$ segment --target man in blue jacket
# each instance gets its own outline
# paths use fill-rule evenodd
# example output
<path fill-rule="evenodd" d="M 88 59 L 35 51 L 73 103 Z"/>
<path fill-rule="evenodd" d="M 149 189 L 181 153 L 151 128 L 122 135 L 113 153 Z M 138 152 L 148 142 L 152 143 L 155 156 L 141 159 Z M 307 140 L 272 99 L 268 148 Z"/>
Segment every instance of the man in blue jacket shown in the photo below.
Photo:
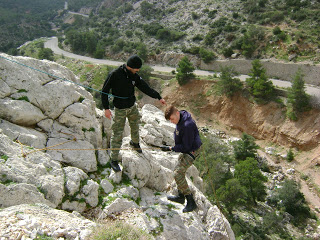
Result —
<path fill-rule="evenodd" d="M 168 200 L 184 204 L 186 197 L 187 201 L 187 205 L 183 210 L 183 212 L 190 212 L 194 210 L 197 206 L 194 200 L 193 196 L 185 178 L 185 174 L 187 170 L 193 163 L 196 158 L 199 154 L 202 143 L 200 138 L 198 129 L 194 120 L 192 119 L 191 114 L 184 110 L 180 111 L 173 106 L 171 106 L 166 109 L 165 114 L 165 118 L 175 124 L 176 124 L 176 128 L 174 133 L 175 147 L 163 146 L 160 148 L 164 151 L 171 151 L 180 152 L 178 163 L 174 171 L 174 178 L 176 182 L 178 190 L 178 196 L 168 196 Z"/>

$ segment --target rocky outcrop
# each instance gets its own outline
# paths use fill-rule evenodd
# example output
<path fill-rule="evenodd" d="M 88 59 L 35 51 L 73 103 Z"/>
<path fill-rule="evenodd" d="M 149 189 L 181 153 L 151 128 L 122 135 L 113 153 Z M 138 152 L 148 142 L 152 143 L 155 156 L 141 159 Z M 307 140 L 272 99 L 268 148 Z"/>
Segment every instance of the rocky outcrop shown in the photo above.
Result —
<path fill-rule="evenodd" d="M 166 194 L 175 194 L 176 188 L 173 178 L 173 171 L 179 154 L 162 152 L 156 147 L 165 144 L 172 145 L 174 125 L 166 121 L 161 111 L 152 105 L 146 105 L 142 108 L 141 145 L 144 153 L 140 154 L 132 150 L 129 144 L 130 138 L 127 125 L 121 151 L 123 172 L 115 173 L 109 167 L 107 149 L 110 136 L 110 121 L 103 117 L 103 112 L 95 108 L 95 104 L 91 95 L 82 87 L 68 81 L 63 81 L 10 61 L 0 58 L 0 103 L 6 109 L 0 111 L 0 208 L 0 234 L 5 239 L 26 238 L 35 239 L 39 234 L 55 238 L 86 239 L 94 229 L 94 223 L 82 217 L 79 213 L 89 213 L 94 220 L 122 216 L 126 222 L 153 234 L 156 239 L 235 239 L 229 223 L 216 206 L 212 205 L 202 193 L 203 183 L 195 166 L 188 169 L 187 180 L 194 194 L 198 207 L 197 211 L 185 214 L 182 213 L 183 205 L 167 201 Z M 29 58 L 15 57 L 2 54 L 1 55 L 29 66 L 77 82 L 77 78 L 71 72 L 59 65 L 48 61 L 40 61 Z M 62 210 L 72 211 L 72 214 Z"/>

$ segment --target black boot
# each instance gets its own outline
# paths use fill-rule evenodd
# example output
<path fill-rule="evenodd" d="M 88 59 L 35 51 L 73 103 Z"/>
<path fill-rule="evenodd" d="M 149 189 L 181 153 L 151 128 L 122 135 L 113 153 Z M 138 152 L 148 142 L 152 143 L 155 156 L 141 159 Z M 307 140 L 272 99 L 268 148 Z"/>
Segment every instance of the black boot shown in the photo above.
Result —
<path fill-rule="evenodd" d="M 178 196 L 168 196 L 167 198 L 168 200 L 183 204 L 184 204 L 185 200 L 185 196 L 180 192 L 178 192 Z"/>
<path fill-rule="evenodd" d="M 191 193 L 190 195 L 186 195 L 187 203 L 186 207 L 183 210 L 184 214 L 186 212 L 190 212 L 196 209 L 197 207 L 197 206 L 193 198 L 193 196 Z"/>
<path fill-rule="evenodd" d="M 142 153 L 142 151 L 139 143 L 134 143 L 131 139 L 130 141 L 130 145 L 134 147 L 134 148 L 138 153 Z"/>
<path fill-rule="evenodd" d="M 117 161 L 111 161 L 110 164 L 112 169 L 116 172 L 120 172 L 121 170 L 121 169 Z"/>

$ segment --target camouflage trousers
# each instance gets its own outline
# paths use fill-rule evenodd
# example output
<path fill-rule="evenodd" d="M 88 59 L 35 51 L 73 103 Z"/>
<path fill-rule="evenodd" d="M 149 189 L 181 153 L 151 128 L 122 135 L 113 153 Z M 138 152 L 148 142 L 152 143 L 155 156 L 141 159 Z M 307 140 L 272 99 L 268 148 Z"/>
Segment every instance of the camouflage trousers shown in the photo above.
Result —
<path fill-rule="evenodd" d="M 135 103 L 132 107 L 124 109 L 121 109 L 115 108 L 115 110 L 112 127 L 112 131 L 113 133 L 111 137 L 111 143 L 110 141 L 111 149 L 111 156 L 110 156 L 113 161 L 120 161 L 119 156 L 119 151 L 121 147 L 122 143 L 123 133 L 126 121 L 126 117 L 127 118 L 130 126 L 131 132 L 131 138 L 134 143 L 139 143 L 139 132 L 140 114 L 137 108 L 136 104 Z"/>
<path fill-rule="evenodd" d="M 182 194 L 187 195 L 191 194 L 191 191 L 186 180 L 186 179 L 185 175 L 188 168 L 192 165 L 194 161 L 199 155 L 201 150 L 201 147 L 192 155 L 196 158 L 194 159 L 193 158 L 193 157 L 186 153 L 181 153 L 179 156 L 178 163 L 174 171 L 174 178 L 176 182 L 178 190 L 182 193 Z"/>

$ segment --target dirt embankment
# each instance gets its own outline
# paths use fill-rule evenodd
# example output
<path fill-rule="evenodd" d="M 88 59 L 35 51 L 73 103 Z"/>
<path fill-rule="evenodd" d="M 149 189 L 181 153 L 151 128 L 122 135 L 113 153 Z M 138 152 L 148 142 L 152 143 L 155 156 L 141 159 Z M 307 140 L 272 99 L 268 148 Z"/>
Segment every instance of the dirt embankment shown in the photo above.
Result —
<path fill-rule="evenodd" d="M 197 120 L 203 123 L 208 124 L 213 121 L 217 120 L 223 124 L 233 129 L 248 133 L 258 139 L 270 141 L 286 147 L 291 147 L 306 151 L 318 148 L 320 141 L 320 110 L 313 110 L 304 114 L 295 122 L 288 120 L 285 115 L 286 109 L 278 104 L 273 102 L 265 105 L 259 105 L 250 101 L 246 98 L 240 95 L 235 96 L 231 99 L 223 96 L 219 97 L 212 94 L 206 94 L 212 89 L 212 82 L 201 80 L 195 80 L 181 87 L 176 85 L 165 88 L 162 94 L 169 104 L 174 104 L 180 108 L 184 108 L 192 112 Z"/>

